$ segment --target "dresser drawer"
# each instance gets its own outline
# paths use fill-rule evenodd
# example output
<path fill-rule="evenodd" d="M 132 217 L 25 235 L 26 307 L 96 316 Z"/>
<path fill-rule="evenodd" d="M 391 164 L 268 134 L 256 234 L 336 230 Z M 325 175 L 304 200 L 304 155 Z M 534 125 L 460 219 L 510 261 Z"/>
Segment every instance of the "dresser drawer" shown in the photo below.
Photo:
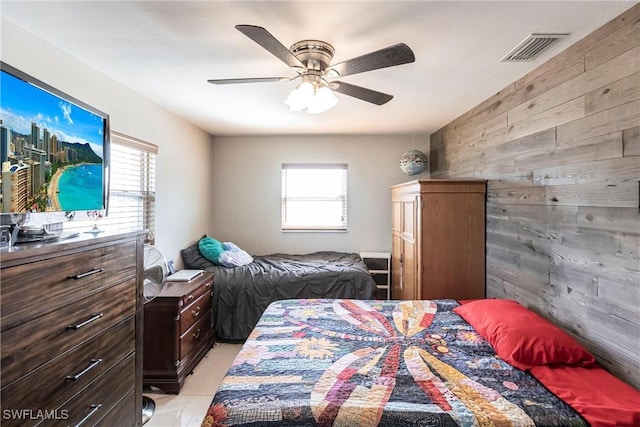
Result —
<path fill-rule="evenodd" d="M 195 322 L 201 318 L 208 312 L 210 317 L 211 301 L 211 297 L 210 292 L 206 292 L 186 307 L 180 312 L 180 333 L 181 335 L 189 329 Z"/>
<path fill-rule="evenodd" d="M 136 278 L 112 287 L 31 321 L 2 332 L 1 339 L 2 344 L 1 381 L 2 385 L 9 385 L 38 367 L 91 338 L 108 327 L 129 316 L 135 315 L 136 305 Z"/>
<path fill-rule="evenodd" d="M 51 409 L 58 407 L 85 387 L 91 382 L 135 350 L 135 318 L 131 315 L 128 319 L 106 330 L 83 345 L 76 348 L 9 386 L 2 389 L 1 400 L 3 410 L 28 409 L 35 411 L 46 408 Z"/>
<path fill-rule="evenodd" d="M 211 311 L 204 312 L 201 318 L 189 329 L 180 338 L 180 359 L 183 359 L 189 352 L 192 348 L 196 346 L 210 335 L 211 329 Z"/>
<path fill-rule="evenodd" d="M 135 376 L 135 359 L 132 354 L 91 384 L 59 409 L 59 413 L 68 412 L 69 418 L 63 422 L 41 423 L 42 426 L 56 425 L 67 426 L 75 426 L 81 423 L 82 427 L 95 425 L 119 403 L 122 397 L 133 391 L 133 380 Z"/>
<path fill-rule="evenodd" d="M 136 412 L 135 405 L 135 393 L 131 392 L 123 399 L 102 419 L 97 424 L 97 426 L 112 427 L 116 426 L 119 427 L 123 427 L 139 425 L 141 421 L 141 412 Z"/>
<path fill-rule="evenodd" d="M 3 331 L 33 318 L 53 311 L 83 297 L 100 291 L 124 280 L 135 277 L 136 271 L 136 242 L 130 242 L 93 249 L 80 253 L 59 256 L 43 260 L 37 263 L 29 263 L 2 269 L 2 286 L 0 290 L 1 308 L 0 307 L 1 323 L 0 327 Z M 26 295 L 40 295 L 42 298 L 25 298 Z"/>

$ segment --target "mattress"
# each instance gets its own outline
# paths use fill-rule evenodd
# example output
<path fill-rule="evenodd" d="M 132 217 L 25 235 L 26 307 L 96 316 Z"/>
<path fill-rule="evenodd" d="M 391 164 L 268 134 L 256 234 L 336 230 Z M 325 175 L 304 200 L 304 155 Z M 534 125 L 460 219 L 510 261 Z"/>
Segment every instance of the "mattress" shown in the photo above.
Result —
<path fill-rule="evenodd" d="M 253 262 L 247 265 L 232 268 L 216 266 L 205 259 L 193 247 L 188 251 L 183 249 L 182 256 L 186 268 L 194 268 L 205 269 L 214 273 L 213 298 L 213 321 L 217 340 L 234 342 L 243 341 L 248 337 L 269 304 L 275 301 L 287 299 L 326 298 L 370 299 L 375 297 L 377 287 L 366 266 L 358 254 L 329 251 L 322 251 L 303 255 L 275 254 L 260 256 L 253 256 Z"/>
<path fill-rule="evenodd" d="M 241 350 L 217 391 L 202 426 L 220 425 L 293 426 L 305 425 L 384 426 L 426 425 L 433 426 L 499 425 L 530 426 L 536 425 L 588 426 L 584 418 L 527 372 L 516 369 L 497 356 L 489 343 L 452 310 L 460 304 L 454 300 L 420 301 L 368 301 L 345 299 L 312 299 L 308 300 L 284 300 L 270 304 Z"/>

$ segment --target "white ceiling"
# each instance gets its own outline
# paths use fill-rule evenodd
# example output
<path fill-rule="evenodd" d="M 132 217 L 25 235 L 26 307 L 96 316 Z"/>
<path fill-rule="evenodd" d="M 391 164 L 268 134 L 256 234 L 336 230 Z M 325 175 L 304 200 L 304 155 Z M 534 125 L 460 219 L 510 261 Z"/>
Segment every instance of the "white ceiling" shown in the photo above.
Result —
<path fill-rule="evenodd" d="M 47 1 L 41 2 L 0 0 L 0 12 L 8 19 L 142 95 L 214 135 L 273 134 L 430 134 L 615 17 L 636 3 L 628 1 L 544 1 L 538 2 L 500 1 L 273 1 Z M 344 77 L 346 82 L 394 95 L 394 100 L 380 107 L 337 93 L 340 101 L 334 109 L 319 115 L 288 112 L 283 102 L 297 82 L 215 86 L 205 80 L 213 78 L 296 76 L 287 66 L 233 27 L 238 23 L 263 26 L 287 47 L 302 39 L 320 39 L 335 46 L 334 64 L 403 41 L 415 51 L 415 63 Z M 529 34 L 546 32 L 570 34 L 531 63 L 499 63 L 500 59 Z"/>

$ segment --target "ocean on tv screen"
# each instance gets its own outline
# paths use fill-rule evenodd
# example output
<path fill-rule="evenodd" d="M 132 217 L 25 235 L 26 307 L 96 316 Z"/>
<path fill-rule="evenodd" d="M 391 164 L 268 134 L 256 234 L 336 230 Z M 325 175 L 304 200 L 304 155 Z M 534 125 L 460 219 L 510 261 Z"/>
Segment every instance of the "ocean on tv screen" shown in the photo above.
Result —
<path fill-rule="evenodd" d="M 81 164 L 66 168 L 60 177 L 57 190 L 58 202 L 61 209 L 66 211 L 94 209 L 102 203 L 102 164 Z"/>

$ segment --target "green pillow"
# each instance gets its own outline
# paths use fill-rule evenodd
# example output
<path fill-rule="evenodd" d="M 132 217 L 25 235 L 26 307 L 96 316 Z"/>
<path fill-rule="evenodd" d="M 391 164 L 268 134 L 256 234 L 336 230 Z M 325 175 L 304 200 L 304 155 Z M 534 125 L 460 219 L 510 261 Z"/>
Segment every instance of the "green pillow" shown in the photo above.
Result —
<path fill-rule="evenodd" d="M 207 259 L 217 265 L 219 265 L 218 259 L 220 254 L 224 251 L 222 243 L 210 237 L 204 237 L 198 242 L 198 247 L 201 254 Z"/>

